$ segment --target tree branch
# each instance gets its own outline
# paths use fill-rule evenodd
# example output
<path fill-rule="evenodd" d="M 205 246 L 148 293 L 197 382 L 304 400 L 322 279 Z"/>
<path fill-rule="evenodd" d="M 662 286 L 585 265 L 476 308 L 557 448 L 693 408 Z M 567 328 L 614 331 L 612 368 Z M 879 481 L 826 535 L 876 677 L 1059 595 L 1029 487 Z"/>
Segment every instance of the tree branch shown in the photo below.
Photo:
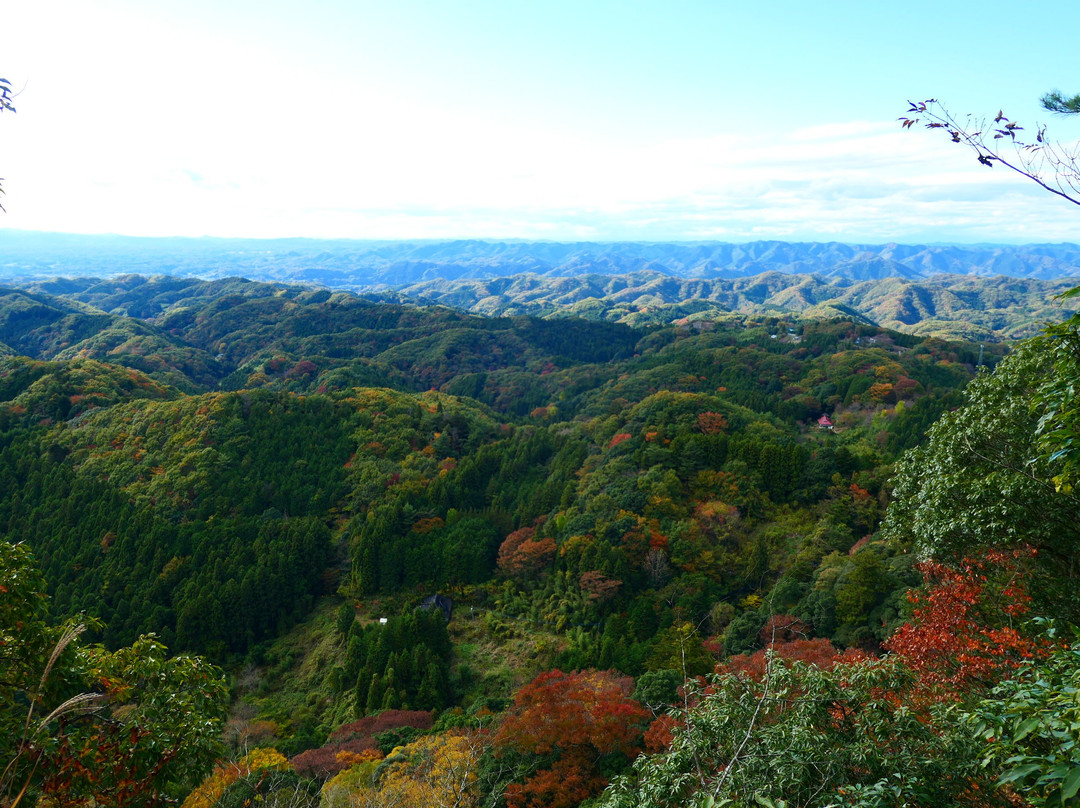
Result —
<path fill-rule="evenodd" d="M 920 124 L 929 129 L 945 129 L 953 142 L 963 144 L 975 152 L 978 162 L 988 167 L 998 163 L 1034 182 L 1045 190 L 1075 205 L 1080 205 L 1080 145 L 1069 147 L 1046 140 L 1045 127 L 1041 126 L 1036 131 L 1035 143 L 1019 139 L 1018 135 L 1024 128 L 999 112 L 989 126 L 987 121 L 972 120 L 966 125 L 961 125 L 935 98 L 920 102 L 909 102 L 908 116 L 899 118 L 904 129 Z M 991 143 L 996 140 L 1007 140 L 1015 149 L 1017 157 L 1006 159 L 998 148 Z M 1065 108 L 1074 101 L 1080 106 L 1080 95 L 1073 99 L 1060 99 Z M 1048 168 L 1053 175 L 1049 178 L 1043 168 Z M 1053 100 L 1051 94 L 1043 98 Z"/>

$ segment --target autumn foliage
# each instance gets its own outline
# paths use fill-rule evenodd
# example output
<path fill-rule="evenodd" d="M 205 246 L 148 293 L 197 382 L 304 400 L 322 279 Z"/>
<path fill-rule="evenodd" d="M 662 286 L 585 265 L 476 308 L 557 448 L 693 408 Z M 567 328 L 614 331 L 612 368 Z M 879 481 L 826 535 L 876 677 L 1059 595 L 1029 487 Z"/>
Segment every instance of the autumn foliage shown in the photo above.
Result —
<path fill-rule="evenodd" d="M 591 601 L 605 601 L 611 598 L 623 584 L 621 580 L 609 578 L 601 572 L 594 570 L 583 572 L 580 578 L 580 587 Z"/>
<path fill-rule="evenodd" d="M 393 729 L 411 727 L 423 730 L 430 729 L 433 721 L 432 713 L 427 711 L 388 710 L 341 726 L 331 734 L 329 743 L 321 747 L 303 752 L 292 758 L 290 762 L 298 774 L 326 779 L 365 759 L 381 756 L 376 738 L 377 734 Z"/>
<path fill-rule="evenodd" d="M 827 670 L 842 662 L 853 662 L 867 658 L 866 652 L 856 649 L 839 650 L 826 638 L 793 639 L 774 643 L 768 647 L 778 656 L 788 661 L 800 661 Z M 755 679 L 764 678 L 767 661 L 767 651 L 763 649 L 751 654 L 744 654 L 731 657 L 723 666 L 724 670 L 735 673 L 741 673 Z"/>
<path fill-rule="evenodd" d="M 673 729 L 678 723 L 678 719 L 669 713 L 664 713 L 657 717 L 650 725 L 644 736 L 645 750 L 650 753 L 656 753 L 669 749 L 673 739 Z"/>
<path fill-rule="evenodd" d="M 364 762 L 340 773 L 323 788 L 324 805 L 335 806 L 347 805 L 351 808 L 410 808 L 414 806 L 428 808 L 471 808 L 479 804 L 482 796 L 479 789 L 478 774 L 481 759 L 488 740 L 484 732 L 468 732 L 459 729 L 425 736 L 394 750 L 392 754 L 376 766 L 369 762 Z"/>
<path fill-rule="evenodd" d="M 507 787 L 506 796 L 508 808 L 569 808 L 598 792 L 607 782 L 595 765 L 599 759 L 609 756 L 629 759 L 637 754 L 650 713 L 630 697 L 633 680 L 609 672 L 585 671 L 566 673 L 556 669 L 542 673 L 518 691 L 498 730 L 494 740 L 496 755 L 503 757 L 515 756 L 535 764 L 532 775 Z"/>
<path fill-rule="evenodd" d="M 429 711 L 405 710 L 386 710 L 376 715 L 368 716 L 342 725 L 331 733 L 330 740 L 337 742 L 346 742 L 354 740 L 369 740 L 374 744 L 375 736 L 388 730 L 409 727 L 424 730 L 430 729 L 433 722 L 433 714 Z"/>
<path fill-rule="evenodd" d="M 555 555 L 556 549 L 555 541 L 551 538 L 535 539 L 535 528 L 524 527 L 509 534 L 499 547 L 497 565 L 502 574 L 512 577 L 520 577 L 534 574 L 549 566 Z"/>
<path fill-rule="evenodd" d="M 259 772 L 284 771 L 290 768 L 287 759 L 272 748 L 261 748 L 254 750 L 236 762 L 222 763 L 216 766 L 212 774 L 190 793 L 183 803 L 182 808 L 214 808 L 222 798 L 229 786 L 246 776 Z"/>
<path fill-rule="evenodd" d="M 699 430 L 705 434 L 719 434 L 727 431 L 728 427 L 728 423 L 725 417 L 721 414 L 709 411 L 701 413 L 697 416 L 696 424 Z"/>
<path fill-rule="evenodd" d="M 586 758 L 577 754 L 558 759 L 550 768 L 541 770 L 523 783 L 510 783 L 505 791 L 508 808 L 538 808 L 545 807 L 557 808 L 577 806 L 590 797 L 600 792 L 607 785 L 607 780 L 599 774 Z"/>
<path fill-rule="evenodd" d="M 1050 650 L 1045 640 L 1029 637 L 1014 625 L 1028 612 L 1031 599 L 1026 590 L 1027 563 L 1034 559 L 1035 551 L 1028 547 L 1011 551 L 992 550 L 979 559 L 966 559 L 955 567 L 931 560 L 920 565 L 926 584 L 925 589 L 912 591 L 908 597 L 914 605 L 911 621 L 900 627 L 885 645 L 888 650 L 903 657 L 918 674 L 925 687 L 961 693 L 994 684 L 1025 661 L 1046 655 Z"/>
<path fill-rule="evenodd" d="M 766 647 L 754 653 L 732 656 L 721 667 L 722 671 L 743 674 L 760 681 L 765 675 L 767 664 L 767 652 L 772 651 L 780 658 L 790 661 L 798 661 L 813 665 L 824 670 L 830 670 L 839 663 L 856 662 L 869 658 L 863 651 L 856 649 L 839 650 L 827 638 L 811 637 L 809 627 L 799 619 L 788 615 L 775 615 L 767 621 L 759 633 L 759 639 Z"/>

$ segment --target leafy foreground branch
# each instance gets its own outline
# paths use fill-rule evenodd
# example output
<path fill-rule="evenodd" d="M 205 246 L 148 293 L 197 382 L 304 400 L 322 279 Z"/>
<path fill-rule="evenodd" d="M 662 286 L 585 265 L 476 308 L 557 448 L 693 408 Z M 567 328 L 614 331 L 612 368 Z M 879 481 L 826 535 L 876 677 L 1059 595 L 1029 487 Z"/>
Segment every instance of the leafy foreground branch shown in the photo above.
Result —
<path fill-rule="evenodd" d="M 1080 753 L 1076 741 L 1080 726 L 1080 706 L 1076 697 L 1080 689 L 1080 642 L 1070 647 L 1057 649 L 1046 661 L 1028 663 L 1013 677 L 998 685 L 974 713 L 973 722 L 976 734 L 988 743 L 983 755 L 985 764 L 1002 772 L 999 783 L 1012 785 L 1023 792 L 1033 805 L 1074 805 L 1080 789 Z"/>
<path fill-rule="evenodd" d="M 959 723 L 960 708 L 954 703 L 938 703 L 922 710 L 911 706 L 908 696 L 916 681 L 914 672 L 897 658 L 841 664 L 831 670 L 774 657 L 767 676 L 760 681 L 733 674 L 715 675 L 693 689 L 693 720 L 687 723 L 680 714 L 673 726 L 670 750 L 665 754 L 639 758 L 632 774 L 613 782 L 601 804 L 605 808 L 746 805 L 830 806 L 835 805 L 1006 805 L 994 795 L 994 782 L 980 767 L 981 744 Z M 753 742 L 744 743 L 749 728 Z"/>
<path fill-rule="evenodd" d="M 43 582 L 26 547 L 0 541 L 0 807 L 37 804 L 72 806 L 155 806 L 179 799 L 201 780 L 220 751 L 219 739 L 228 693 L 220 671 L 197 658 L 184 656 L 169 658 L 164 647 L 151 637 L 142 637 L 129 647 L 110 652 L 101 647 L 80 645 L 82 626 L 74 622 L 58 628 L 47 623 Z"/>

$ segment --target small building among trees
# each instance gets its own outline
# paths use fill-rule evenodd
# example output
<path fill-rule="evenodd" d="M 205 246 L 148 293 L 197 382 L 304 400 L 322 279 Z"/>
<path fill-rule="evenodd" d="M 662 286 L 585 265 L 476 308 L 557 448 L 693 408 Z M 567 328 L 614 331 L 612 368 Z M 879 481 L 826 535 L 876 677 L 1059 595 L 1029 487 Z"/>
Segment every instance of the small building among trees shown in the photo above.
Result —
<path fill-rule="evenodd" d="M 425 598 L 418 606 L 417 609 L 428 611 L 428 610 L 437 609 L 441 611 L 447 623 L 449 623 L 452 613 L 453 603 L 450 598 L 441 594 L 435 594 Z"/>

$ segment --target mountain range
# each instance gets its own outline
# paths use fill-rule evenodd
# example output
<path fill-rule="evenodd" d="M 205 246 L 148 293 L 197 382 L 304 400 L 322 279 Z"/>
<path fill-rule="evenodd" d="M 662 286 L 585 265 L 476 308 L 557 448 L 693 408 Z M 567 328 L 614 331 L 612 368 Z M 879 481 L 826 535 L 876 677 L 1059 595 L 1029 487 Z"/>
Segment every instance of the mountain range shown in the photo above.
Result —
<path fill-rule="evenodd" d="M 524 275 L 486 280 L 433 280 L 410 285 L 397 290 L 405 297 L 491 316 L 575 316 L 616 321 L 633 325 L 678 323 L 698 319 L 714 319 L 732 312 L 757 315 L 785 313 L 814 318 L 850 318 L 917 335 L 974 340 L 1018 339 L 1035 334 L 1049 321 L 1059 320 L 1067 310 L 1055 297 L 1075 284 L 1075 280 L 1045 280 L 957 275 L 938 275 L 919 280 L 897 277 L 857 281 L 772 271 L 745 278 L 714 280 L 677 278 L 649 270 L 625 275 L 609 276 L 590 274 L 571 278 Z"/>
<path fill-rule="evenodd" d="M 370 289 L 393 287 L 439 279 L 487 279 L 528 273 L 552 277 L 575 277 L 583 274 L 616 275 L 649 271 L 680 278 L 731 279 L 775 272 L 862 281 L 894 277 L 917 279 L 942 274 L 1050 279 L 1080 276 L 1080 246 L 1074 244 L 1012 245 L 880 245 L 762 241 L 741 244 L 706 242 L 666 243 L 626 242 L 594 243 L 468 240 L 428 241 L 381 241 L 282 239 L 150 238 L 43 233 L 0 229 L 0 271 L 10 280 L 62 275 L 177 274 L 214 278 L 242 275 L 253 279 L 316 283 L 337 288 Z"/>
<path fill-rule="evenodd" d="M 344 240 L 143 238 L 0 231 L 0 278 L 55 294 L 67 294 L 109 312 L 146 319 L 194 292 L 182 277 L 230 283 L 235 278 L 361 292 L 387 302 L 443 305 L 486 316 L 578 317 L 637 325 L 660 325 L 739 314 L 766 315 L 784 313 L 813 318 L 844 317 L 917 335 L 985 341 L 1028 337 L 1075 308 L 1054 299 L 1080 279 L 1080 246 L 1073 244 L 1012 246 L 992 245 L 864 245 L 765 241 L 742 244 L 702 243 L 565 243 L 512 241 L 350 241 Z M 141 288 L 146 276 L 157 276 L 157 282 Z"/>

